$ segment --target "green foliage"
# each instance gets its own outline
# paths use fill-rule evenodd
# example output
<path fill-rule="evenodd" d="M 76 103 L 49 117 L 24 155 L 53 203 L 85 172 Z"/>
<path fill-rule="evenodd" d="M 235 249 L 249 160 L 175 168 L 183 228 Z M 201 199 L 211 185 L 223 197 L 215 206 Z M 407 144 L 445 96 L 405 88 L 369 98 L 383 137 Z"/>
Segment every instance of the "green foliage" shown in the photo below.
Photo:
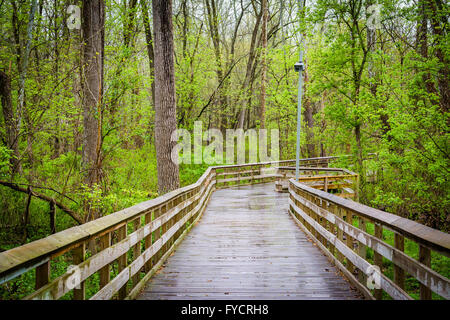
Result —
<path fill-rule="evenodd" d="M 445 231 L 450 229 L 448 212 L 450 193 L 448 174 L 450 159 L 449 112 L 443 112 L 436 81 L 430 81 L 430 85 L 424 82 L 425 78 L 437 79 L 442 65 L 436 54 L 437 47 L 448 53 L 448 34 L 441 37 L 433 36 L 438 46 L 429 46 L 427 59 L 399 39 L 389 39 L 384 29 L 375 31 L 378 40 L 387 39 L 382 48 L 376 42 L 374 50 L 368 50 L 366 23 L 363 10 L 353 11 L 351 7 L 334 1 L 322 0 L 313 7 L 309 20 L 311 24 L 308 30 L 311 41 L 307 54 L 309 82 L 306 87 L 306 98 L 316 104 L 323 103 L 324 107 L 315 116 L 316 123 L 326 124 L 321 130 L 315 131 L 316 138 L 325 145 L 330 154 L 353 154 L 356 160 L 359 154 L 366 158 L 369 153 L 378 153 L 377 161 L 363 162 L 363 168 L 357 165 L 351 169 L 361 174 L 361 202 L 420 222 Z M 414 25 L 417 18 L 412 12 L 415 5 L 401 6 L 391 1 L 382 1 L 382 18 L 395 17 L 402 20 L 403 25 Z M 328 33 L 318 33 L 313 30 L 314 22 L 323 21 L 324 12 L 328 12 Z M 367 174 L 376 175 L 375 183 L 367 181 Z M 355 132 L 360 128 L 360 138 Z M 436 90 L 430 90 L 431 82 Z"/>
<path fill-rule="evenodd" d="M 0 178 L 3 178 L 7 176 L 9 172 L 9 166 L 11 155 L 11 150 L 7 148 L 4 146 L 0 145 Z"/>

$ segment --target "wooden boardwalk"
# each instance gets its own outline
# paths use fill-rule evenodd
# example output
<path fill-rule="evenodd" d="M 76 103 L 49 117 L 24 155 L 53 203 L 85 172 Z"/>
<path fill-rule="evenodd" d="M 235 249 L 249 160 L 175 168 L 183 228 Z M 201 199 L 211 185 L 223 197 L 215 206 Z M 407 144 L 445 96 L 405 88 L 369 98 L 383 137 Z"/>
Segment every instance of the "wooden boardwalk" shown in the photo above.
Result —
<path fill-rule="evenodd" d="M 433 293 L 450 300 L 450 279 L 431 269 L 431 254 L 447 259 L 450 255 L 450 234 L 420 224 L 414 221 L 367 206 L 345 198 L 358 198 L 359 176 L 346 169 L 329 167 L 330 161 L 338 157 L 301 159 L 302 183 L 289 178 L 293 173 L 295 160 L 279 161 L 274 172 L 273 163 L 259 163 L 209 167 L 195 183 L 86 223 L 0 253 L 0 286 L 31 272 L 35 274 L 35 289 L 29 288 L 25 299 L 59 299 L 72 292 L 74 300 L 139 299 L 360 299 L 383 299 L 386 294 L 395 300 L 412 300 L 413 289 L 405 293 L 405 274 L 412 276 L 420 285 L 420 300 L 435 298 Z M 373 265 L 381 266 L 386 259 L 394 265 L 393 279 L 383 273 L 379 275 L 380 289 L 371 291 L 359 276 L 372 277 L 375 269 Z M 77 268 L 68 270 L 63 274 L 51 272 L 58 257 L 71 259 Z M 86 296 L 86 280 L 94 274 L 99 278 L 99 283 L 93 295 Z M 415 259 L 404 252 L 405 241 L 414 243 L 418 250 L 418 255 Z M 279 186 L 289 179 L 289 195 L 275 192 L 275 179 Z M 383 230 L 390 230 L 395 238 L 394 246 L 384 241 Z M 96 253 L 87 257 L 86 253 L 94 241 L 98 243 Z M 320 181 L 320 186 L 308 187 L 308 182 Z M 200 222 L 189 231 L 187 227 L 194 220 Z M 375 233 L 366 232 L 369 225 L 374 226 Z M 359 291 L 353 290 L 346 278 Z M 330 188 L 336 190 L 332 193 L 325 192 Z M 214 187 L 220 188 L 212 193 Z"/>
<path fill-rule="evenodd" d="M 249 299 L 359 299 L 363 298 L 338 272 L 321 252 L 298 227 L 288 213 L 288 194 L 275 192 L 273 183 L 221 189 L 214 192 L 202 217 L 159 271 L 149 281 L 138 299 Z"/>

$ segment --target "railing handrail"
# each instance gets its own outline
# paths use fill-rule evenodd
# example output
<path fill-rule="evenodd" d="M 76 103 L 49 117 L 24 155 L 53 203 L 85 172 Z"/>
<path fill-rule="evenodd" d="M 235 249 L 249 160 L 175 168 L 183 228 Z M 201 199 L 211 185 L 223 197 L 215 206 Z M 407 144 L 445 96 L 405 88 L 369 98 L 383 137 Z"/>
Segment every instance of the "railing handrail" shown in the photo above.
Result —
<path fill-rule="evenodd" d="M 228 165 L 220 165 L 208 167 L 212 169 L 234 168 L 239 167 L 243 167 L 260 165 L 272 165 L 282 163 L 291 162 L 295 163 L 297 161 L 294 159 L 289 159 L 287 160 L 278 160 L 261 162 L 251 163 L 247 163 Z M 336 159 L 342 157 L 346 157 L 349 155 L 345 155 L 343 156 L 330 156 L 324 157 L 306 158 L 300 159 L 300 162 L 304 162 L 318 160 L 327 160 Z"/>
<path fill-rule="evenodd" d="M 265 171 L 266 165 L 273 165 L 273 161 L 261 163 L 213 166 L 209 167 L 195 183 L 178 189 L 156 198 L 141 203 L 79 226 L 70 228 L 47 237 L 7 251 L 0 253 L 0 284 L 10 280 L 36 267 L 36 291 L 27 298 L 46 298 L 47 294 L 56 300 L 71 289 L 62 284 L 70 275 L 70 271 L 48 283 L 49 277 L 45 277 L 45 270 L 49 270 L 51 260 L 67 252 L 77 251 L 76 256 L 83 275 L 82 282 L 94 273 L 99 272 L 101 281 L 108 284 L 97 292 L 93 299 L 109 298 L 124 286 L 129 280 L 133 282 L 134 288 L 128 297 L 134 296 L 168 256 L 175 246 L 173 240 L 181 241 L 180 232 L 187 233 L 189 228 L 187 221 L 192 218 L 189 223 L 195 223 L 205 208 L 210 195 L 216 188 L 247 184 L 252 184 L 272 181 L 281 177 L 285 180 L 286 174 L 272 174 Z M 322 206 L 327 210 L 330 205 L 366 219 L 413 240 L 426 250 L 433 250 L 450 257 L 450 235 L 410 220 L 339 197 L 307 186 L 291 179 L 289 183 L 292 191 L 296 190 L 307 198 L 314 198 L 316 204 Z M 97 238 L 102 242 L 113 234 L 117 235 L 118 243 L 111 244 L 110 251 L 101 251 L 93 255 L 80 265 L 80 248 L 85 248 L 87 241 Z M 109 264 L 119 256 L 122 262 L 119 268 L 120 273 L 110 282 L 101 277 L 110 273 L 102 269 L 105 264 L 109 269 Z M 316 167 L 303 167 L 303 170 L 320 171 L 332 171 L 353 174 L 350 170 L 338 168 L 319 168 L 320 161 L 338 157 L 302 159 L 303 162 L 317 160 Z M 164 256 L 157 256 L 157 262 L 150 271 L 145 267 L 145 277 L 136 284 L 134 278 L 141 269 L 161 249 Z M 126 252 L 134 248 L 141 239 L 145 239 L 145 250 L 142 252 L 139 244 L 138 253 L 132 252 L 134 260 L 126 270 Z M 442 280 L 440 276 L 427 269 L 426 265 L 419 267 L 427 273 L 419 279 L 427 285 L 425 276 L 431 275 L 433 280 Z M 292 170 L 292 167 L 272 166 L 279 170 Z M 225 168 L 238 168 L 233 171 L 216 172 Z M 276 162 L 281 165 L 294 160 L 282 160 Z M 134 233 L 129 234 L 130 223 L 134 226 Z M 38 268 L 40 279 L 47 278 L 46 282 L 38 282 Z M 226 176 L 237 174 L 237 178 L 227 179 Z M 430 286 L 438 291 L 443 291 L 434 284 Z M 111 261 L 103 261 L 104 257 L 108 257 Z M 374 241 L 376 250 L 381 250 Z M 122 290 L 118 297 L 124 297 Z M 294 197 L 294 201 L 304 201 Z M 351 224 L 347 224 L 346 228 L 352 228 Z M 324 177 L 326 186 L 328 177 Z M 156 242 L 151 240 L 153 234 Z M 222 174 L 225 179 L 219 179 Z M 154 232 L 159 232 L 158 238 Z M 101 243 L 102 250 L 106 248 Z M 402 260 L 400 265 L 406 264 Z"/>
<path fill-rule="evenodd" d="M 377 222 L 394 231 L 398 232 L 411 239 L 423 245 L 448 257 L 450 257 L 450 234 L 440 231 L 406 218 L 364 205 L 363 204 L 346 199 L 310 187 L 304 184 L 298 182 L 293 179 L 288 180 L 298 188 L 303 190 L 322 199 L 354 212 L 359 215 L 370 219 Z"/>
<path fill-rule="evenodd" d="M 299 170 L 302 171 L 322 171 L 337 172 L 341 172 L 346 173 L 352 175 L 357 175 L 356 173 L 344 168 L 337 168 L 319 167 L 299 167 Z M 296 169 L 295 167 L 287 166 L 280 166 L 282 167 L 277 167 L 277 169 L 284 170 L 295 171 Z"/>
<path fill-rule="evenodd" d="M 81 225 L 72 227 L 61 231 L 46 237 L 0 253 L 0 284 L 12 279 L 21 274 L 29 269 L 34 268 L 48 261 L 51 256 L 58 252 L 64 252 L 64 249 L 73 247 L 89 239 L 97 236 L 104 231 L 125 223 L 151 210 L 160 206 L 181 194 L 191 190 L 201 185 L 213 168 L 209 167 L 199 179 L 193 184 L 174 190 L 156 198 L 148 200 Z M 17 274 L 13 274 L 18 270 L 23 270 Z"/>
<path fill-rule="evenodd" d="M 281 160 L 275 161 L 229 165 L 210 166 L 196 182 L 187 186 L 172 191 L 168 193 L 153 199 L 145 201 L 84 224 L 66 229 L 46 237 L 0 253 L 0 284 L 4 283 L 29 270 L 45 263 L 58 252 L 60 253 L 100 234 L 104 231 L 132 220 L 136 217 L 144 213 L 160 206 L 181 194 L 189 191 L 199 186 L 212 170 L 226 168 L 230 168 L 256 165 L 261 166 L 274 164 L 278 163 L 295 162 L 295 160 Z M 318 160 L 327 160 L 339 158 L 341 156 L 332 156 L 328 157 L 308 158 L 301 159 L 302 162 Z"/>

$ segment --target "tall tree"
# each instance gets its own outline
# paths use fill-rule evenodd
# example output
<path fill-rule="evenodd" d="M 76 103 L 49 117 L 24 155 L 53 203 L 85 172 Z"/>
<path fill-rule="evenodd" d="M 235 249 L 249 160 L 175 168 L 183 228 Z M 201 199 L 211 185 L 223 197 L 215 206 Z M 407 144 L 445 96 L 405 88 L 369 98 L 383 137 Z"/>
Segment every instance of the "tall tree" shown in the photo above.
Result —
<path fill-rule="evenodd" d="M 13 153 L 10 159 L 11 171 L 14 174 L 19 167 L 19 159 L 18 140 L 17 127 L 14 120 L 14 112 L 12 104 L 11 91 L 11 80 L 9 76 L 4 72 L 0 69 L 0 94 L 2 109 L 5 125 L 5 139 L 6 145 Z"/>
<path fill-rule="evenodd" d="M 258 32 L 259 28 L 262 18 L 262 12 L 260 9 L 258 13 L 256 4 L 254 0 L 252 0 L 251 3 L 256 16 L 255 24 L 252 33 L 246 68 L 245 76 L 241 88 L 240 97 L 238 97 L 238 100 L 242 105 L 241 109 L 238 114 L 237 119 L 237 128 L 244 128 L 247 113 L 250 106 L 249 99 L 250 91 L 254 77 L 255 72 L 258 58 L 257 48 L 258 36 Z"/>
<path fill-rule="evenodd" d="M 265 129 L 266 105 L 266 86 L 267 78 L 266 80 L 267 74 L 267 34 L 268 12 L 268 5 L 267 0 L 262 0 L 262 11 L 263 15 L 262 20 L 262 36 L 261 34 L 262 42 L 262 59 L 261 82 L 261 88 L 260 111 L 260 127 Z"/>
<path fill-rule="evenodd" d="M 425 0 L 418 0 L 418 20 L 416 34 L 416 44 L 417 52 L 423 57 L 424 61 L 428 60 L 429 56 L 428 43 L 428 19 L 429 13 L 427 9 L 426 2 Z M 431 73 L 427 71 L 423 73 L 422 79 L 426 89 L 430 94 L 436 94 L 436 89 L 432 80 Z"/>
<path fill-rule="evenodd" d="M 205 0 L 208 21 L 210 34 L 214 48 L 214 52 L 216 60 L 216 66 L 217 80 L 220 85 L 224 80 L 224 73 L 222 61 L 222 55 L 220 45 L 221 40 L 219 36 L 219 20 L 217 4 L 215 0 Z M 223 109 L 224 109 L 226 103 L 226 99 L 223 88 L 218 88 L 219 93 L 217 113 L 218 117 L 217 119 L 218 123 L 218 127 L 222 126 L 221 125 Z"/>
<path fill-rule="evenodd" d="M 450 72 L 448 54 L 445 54 L 446 46 L 448 43 L 448 15 L 448 7 L 445 3 L 445 1 L 437 0 L 427 0 L 426 4 L 430 18 L 430 23 L 434 38 L 433 42 L 435 45 L 435 55 L 439 62 L 439 68 L 437 74 L 437 82 L 440 95 L 440 104 L 442 112 L 445 113 L 449 111 L 450 107 L 450 97 L 449 78 L 448 76 Z"/>
<path fill-rule="evenodd" d="M 25 98 L 25 82 L 27 77 L 28 65 L 33 35 L 35 15 L 37 7 L 37 0 L 33 0 L 31 4 L 26 32 L 26 39 L 25 48 L 22 48 L 23 46 L 21 39 L 19 20 L 20 16 L 19 3 L 11 1 L 13 11 L 12 18 L 12 24 L 16 50 L 17 69 L 19 74 L 19 82 L 17 104 L 16 112 L 8 113 L 14 117 L 11 119 L 5 118 L 5 122 L 10 125 L 13 124 L 8 133 L 13 136 L 9 136 L 9 146 L 13 151 L 13 158 L 11 158 L 12 170 L 12 179 L 16 172 L 21 172 L 22 170 L 21 163 L 19 157 L 19 151 L 18 146 L 24 111 L 26 103 Z M 4 85 L 8 86 L 9 79 L 5 73 Z M 9 91 L 6 86 L 4 90 Z M 8 102 L 6 97 L 5 103 Z M 8 109 L 8 106 L 3 107 Z"/>
<path fill-rule="evenodd" d="M 313 158 L 317 156 L 316 145 L 314 139 L 314 128 L 315 126 L 314 117 L 317 112 L 315 105 L 308 95 L 305 94 L 302 108 L 303 114 L 305 121 L 306 145 L 306 153 L 308 158 Z M 304 58 L 305 64 L 305 68 L 303 72 L 304 77 L 304 81 L 303 92 L 307 92 L 308 88 L 309 76 L 308 72 L 309 72 L 306 61 Z"/>
<path fill-rule="evenodd" d="M 142 0 L 140 1 L 141 5 L 142 13 L 146 39 L 146 43 L 147 53 L 149 60 L 150 76 L 151 74 L 152 79 L 154 79 L 154 52 L 152 35 L 152 31 L 150 27 L 150 22 L 146 0 Z M 153 107 L 155 104 L 155 91 L 154 80 L 153 80 L 151 85 L 152 97 Z"/>
<path fill-rule="evenodd" d="M 171 152 L 177 141 L 171 141 L 171 134 L 177 129 L 174 60 L 173 24 L 172 21 L 172 0 L 152 0 L 153 16 L 154 42 L 155 88 L 155 142 L 157 158 L 158 184 L 158 190 L 160 194 L 166 193 L 179 187 L 179 166 L 171 160 Z"/>
<path fill-rule="evenodd" d="M 100 149 L 101 145 L 102 109 L 103 79 L 104 36 L 104 25 L 105 13 L 103 0 L 84 0 L 82 11 L 82 50 L 83 62 L 82 66 L 83 118 L 84 131 L 83 132 L 83 150 L 82 155 L 83 169 L 85 172 L 85 183 L 89 186 L 99 183 L 100 178 L 101 166 Z"/>

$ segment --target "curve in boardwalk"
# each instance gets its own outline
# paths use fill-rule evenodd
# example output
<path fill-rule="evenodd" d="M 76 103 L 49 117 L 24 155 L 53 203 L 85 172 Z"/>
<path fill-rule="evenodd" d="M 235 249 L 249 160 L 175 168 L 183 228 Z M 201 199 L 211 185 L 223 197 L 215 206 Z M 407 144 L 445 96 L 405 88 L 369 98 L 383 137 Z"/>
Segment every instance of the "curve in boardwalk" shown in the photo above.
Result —
<path fill-rule="evenodd" d="M 213 194 L 200 222 L 193 228 L 159 272 L 151 278 L 138 299 L 300 299 L 362 299 L 361 295 L 346 281 L 338 274 L 337 270 L 298 227 L 288 213 L 288 194 L 275 192 L 273 183 L 217 190 Z"/>

